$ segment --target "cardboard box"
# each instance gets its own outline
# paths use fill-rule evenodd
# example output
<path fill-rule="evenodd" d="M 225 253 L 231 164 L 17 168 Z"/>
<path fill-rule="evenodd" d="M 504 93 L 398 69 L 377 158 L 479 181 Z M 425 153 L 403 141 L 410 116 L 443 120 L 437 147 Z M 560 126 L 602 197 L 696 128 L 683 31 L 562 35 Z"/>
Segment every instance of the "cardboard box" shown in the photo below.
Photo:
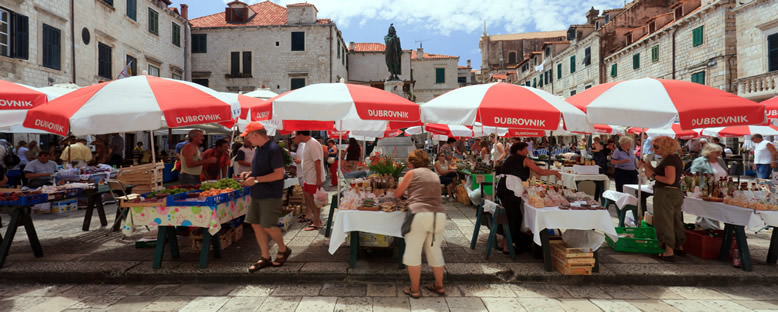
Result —
<path fill-rule="evenodd" d="M 62 200 L 60 201 L 50 202 L 50 212 L 52 213 L 61 214 L 73 212 L 77 211 L 78 205 L 77 199 L 73 198 L 71 199 Z"/>
<path fill-rule="evenodd" d="M 371 233 L 359 232 L 359 241 L 360 247 L 377 247 L 382 248 L 391 247 L 394 239 L 394 237 L 378 234 Z M 346 242 L 348 246 L 350 242 L 351 233 L 350 232 Z"/>

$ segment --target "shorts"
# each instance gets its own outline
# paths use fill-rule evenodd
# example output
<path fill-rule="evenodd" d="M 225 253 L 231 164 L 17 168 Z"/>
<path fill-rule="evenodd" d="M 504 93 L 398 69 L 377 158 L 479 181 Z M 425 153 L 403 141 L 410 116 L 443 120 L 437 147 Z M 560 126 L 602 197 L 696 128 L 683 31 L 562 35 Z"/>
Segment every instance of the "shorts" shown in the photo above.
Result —
<path fill-rule="evenodd" d="M 282 198 L 251 198 L 249 206 L 246 212 L 245 222 L 251 224 L 259 224 L 261 227 L 266 228 L 278 227 L 278 224 L 282 209 Z"/>
<path fill-rule="evenodd" d="M 315 194 L 318 189 L 318 186 L 305 183 L 303 185 L 303 192 L 311 195 Z"/>

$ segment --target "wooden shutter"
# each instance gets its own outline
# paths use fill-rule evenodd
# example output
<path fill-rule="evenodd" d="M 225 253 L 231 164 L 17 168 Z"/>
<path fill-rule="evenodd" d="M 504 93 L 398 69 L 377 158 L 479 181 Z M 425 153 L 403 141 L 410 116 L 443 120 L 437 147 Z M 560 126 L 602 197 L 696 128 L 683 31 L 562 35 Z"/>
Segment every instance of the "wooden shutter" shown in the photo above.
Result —
<path fill-rule="evenodd" d="M 576 69 L 575 66 L 576 66 L 575 61 L 575 56 L 571 56 L 570 59 L 570 72 L 573 73 L 574 73 Z"/>
<path fill-rule="evenodd" d="M 612 64 L 611 69 L 611 77 L 617 77 L 617 64 Z"/>
<path fill-rule="evenodd" d="M 703 26 L 702 26 L 695 28 L 693 31 L 693 47 L 697 47 L 703 43 Z"/>
<path fill-rule="evenodd" d="M 127 16 L 132 19 L 132 20 L 137 21 L 137 0 L 127 0 Z"/>
<path fill-rule="evenodd" d="M 238 77 L 240 73 L 240 52 L 231 52 L 231 64 L 230 75 L 233 77 Z"/>
<path fill-rule="evenodd" d="M 768 37 L 768 71 L 774 71 L 778 70 L 778 34 L 773 34 Z"/>
<path fill-rule="evenodd" d="M 242 62 L 243 60 L 242 66 L 243 72 L 241 73 L 245 76 L 251 76 L 252 70 L 252 62 L 251 64 L 252 57 L 251 59 L 252 52 L 250 51 L 245 51 L 247 52 L 243 52 L 243 57 Z"/>
<path fill-rule="evenodd" d="M 29 53 L 29 34 L 28 17 L 21 14 L 11 13 L 11 29 L 12 27 L 11 35 L 12 39 L 11 48 L 11 56 L 15 58 L 23 59 L 27 60 Z"/>
<path fill-rule="evenodd" d="M 633 56 L 633 69 L 639 69 L 640 67 L 640 54 L 638 53 L 634 55 Z"/>
<path fill-rule="evenodd" d="M 61 64 L 60 60 L 60 30 L 45 24 L 43 24 L 42 29 L 43 65 L 49 68 L 59 70 L 61 69 L 60 64 Z"/>
<path fill-rule="evenodd" d="M 562 65 L 561 63 L 557 65 L 557 79 L 561 79 L 562 75 Z"/>
<path fill-rule="evenodd" d="M 445 68 L 436 68 L 436 83 L 445 83 Z"/>

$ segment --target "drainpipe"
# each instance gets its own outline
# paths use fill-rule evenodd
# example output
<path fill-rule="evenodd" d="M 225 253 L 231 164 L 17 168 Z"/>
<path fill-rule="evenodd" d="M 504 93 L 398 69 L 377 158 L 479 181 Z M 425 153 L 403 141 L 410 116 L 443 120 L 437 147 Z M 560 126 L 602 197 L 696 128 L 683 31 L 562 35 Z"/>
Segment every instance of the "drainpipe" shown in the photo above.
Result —
<path fill-rule="evenodd" d="M 333 42 L 333 28 L 332 24 L 330 24 L 329 31 L 329 39 L 328 37 L 329 43 L 329 82 L 332 83 L 333 81 L 333 60 L 332 56 Z"/>
<path fill-rule="evenodd" d="M 70 0 L 70 12 L 71 48 L 71 59 L 72 83 L 77 84 L 76 66 L 75 47 L 75 42 L 76 40 L 75 35 L 74 4 L 74 0 Z"/>
<path fill-rule="evenodd" d="M 673 75 L 672 77 L 674 81 L 675 79 L 675 33 L 679 32 L 678 31 L 678 27 L 677 26 L 674 30 L 673 28 Z"/>

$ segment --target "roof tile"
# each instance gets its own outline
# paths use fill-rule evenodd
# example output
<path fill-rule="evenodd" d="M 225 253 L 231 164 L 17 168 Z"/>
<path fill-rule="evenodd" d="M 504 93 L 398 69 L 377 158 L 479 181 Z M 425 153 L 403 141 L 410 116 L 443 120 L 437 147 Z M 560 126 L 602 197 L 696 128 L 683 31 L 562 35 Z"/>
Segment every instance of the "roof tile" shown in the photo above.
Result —
<path fill-rule="evenodd" d="M 427 53 L 426 52 L 423 54 L 423 58 L 428 59 L 441 59 L 454 58 L 458 58 L 457 56 L 453 56 L 437 54 Z M 417 50 L 412 50 L 411 58 L 413 59 L 417 59 L 418 53 L 417 55 Z"/>
<path fill-rule="evenodd" d="M 385 45 L 380 43 L 351 43 L 348 49 L 354 52 L 384 52 L 385 50 Z"/>
<path fill-rule="evenodd" d="M 218 13 L 193 19 L 190 22 L 193 28 L 205 28 L 228 27 L 255 26 L 259 26 L 282 25 L 286 24 L 287 19 L 286 8 L 268 0 L 249 6 L 250 10 L 256 13 L 248 22 L 240 24 L 227 23 L 225 17 L 225 12 Z"/>

